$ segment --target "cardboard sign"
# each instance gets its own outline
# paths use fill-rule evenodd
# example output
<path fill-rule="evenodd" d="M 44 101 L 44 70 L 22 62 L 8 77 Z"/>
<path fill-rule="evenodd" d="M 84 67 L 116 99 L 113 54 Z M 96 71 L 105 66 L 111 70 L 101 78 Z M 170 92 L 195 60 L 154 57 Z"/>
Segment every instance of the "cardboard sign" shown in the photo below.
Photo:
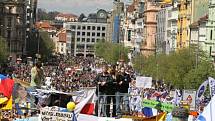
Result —
<path fill-rule="evenodd" d="M 193 110 L 195 109 L 196 99 L 196 91 L 190 90 L 184 90 L 183 95 L 183 100 L 188 102 L 190 106 L 190 109 Z"/>
<path fill-rule="evenodd" d="M 152 86 L 152 77 L 148 77 L 138 76 L 136 78 L 136 87 L 141 88 L 151 88 Z"/>
<path fill-rule="evenodd" d="M 45 110 L 41 110 L 41 114 L 40 112 L 41 117 L 41 121 L 72 121 L 73 114 L 72 113 L 64 112 L 51 111 Z"/>

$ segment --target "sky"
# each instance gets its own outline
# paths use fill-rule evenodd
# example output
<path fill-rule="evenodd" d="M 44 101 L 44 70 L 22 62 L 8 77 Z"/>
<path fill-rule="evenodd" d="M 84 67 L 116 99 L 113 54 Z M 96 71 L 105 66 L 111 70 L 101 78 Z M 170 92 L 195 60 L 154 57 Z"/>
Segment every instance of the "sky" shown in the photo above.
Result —
<path fill-rule="evenodd" d="M 38 0 L 38 8 L 42 8 L 47 10 L 48 11 L 57 11 L 65 13 L 72 13 L 78 15 L 80 15 L 82 13 L 86 14 L 86 15 L 90 13 L 96 13 L 98 9 L 103 9 L 107 10 L 107 11 L 112 9 L 113 1 L 114 0 Z"/>

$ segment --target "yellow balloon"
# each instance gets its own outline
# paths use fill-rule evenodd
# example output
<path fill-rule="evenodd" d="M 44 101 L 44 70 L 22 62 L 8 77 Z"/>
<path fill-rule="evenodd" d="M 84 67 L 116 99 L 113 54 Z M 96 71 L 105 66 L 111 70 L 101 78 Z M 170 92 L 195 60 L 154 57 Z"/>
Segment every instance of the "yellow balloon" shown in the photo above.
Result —
<path fill-rule="evenodd" d="M 74 110 L 76 106 L 77 105 L 73 102 L 69 102 L 67 105 L 67 110 L 70 111 L 74 111 Z"/>
<path fill-rule="evenodd" d="M 165 0 L 162 2 L 167 3 L 171 3 L 173 1 L 171 0 Z"/>

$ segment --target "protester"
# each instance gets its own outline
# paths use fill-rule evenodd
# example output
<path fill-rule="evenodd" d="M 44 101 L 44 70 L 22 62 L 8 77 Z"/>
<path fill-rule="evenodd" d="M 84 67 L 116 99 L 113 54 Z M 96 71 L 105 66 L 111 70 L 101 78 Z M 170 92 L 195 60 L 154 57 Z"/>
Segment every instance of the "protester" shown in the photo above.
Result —
<path fill-rule="evenodd" d="M 95 110 L 97 117 L 98 115 L 100 116 L 99 111 L 100 105 L 100 101 L 101 103 L 101 107 L 102 107 L 101 111 L 101 115 L 105 117 L 107 117 L 107 116 L 109 112 L 108 113 L 106 109 L 107 105 L 107 95 L 110 90 L 111 92 L 110 84 L 114 83 L 113 82 L 113 80 L 111 76 L 108 72 L 108 69 L 106 65 L 104 67 L 103 65 L 102 72 L 103 73 L 98 74 L 95 80 L 95 81 L 98 85 L 96 91 L 96 93 L 98 97 L 98 99 L 96 103 L 96 107 L 95 109 L 97 110 Z"/>
<path fill-rule="evenodd" d="M 130 75 L 126 73 L 125 74 L 125 69 L 123 66 L 120 70 L 119 74 L 116 77 L 117 86 L 116 95 L 116 111 L 117 115 L 121 115 L 122 113 L 122 111 L 120 107 L 122 106 L 120 106 L 121 102 L 121 98 L 123 98 L 124 106 L 124 113 L 129 114 L 130 110 L 129 105 L 129 101 L 128 92 L 129 84 L 131 81 Z"/>
<path fill-rule="evenodd" d="M 40 67 L 42 66 L 41 63 L 37 62 L 33 68 L 31 70 L 31 81 L 30 86 L 33 87 L 37 88 L 41 88 L 41 86 L 43 82 L 42 82 L 44 77 L 42 68 Z"/>

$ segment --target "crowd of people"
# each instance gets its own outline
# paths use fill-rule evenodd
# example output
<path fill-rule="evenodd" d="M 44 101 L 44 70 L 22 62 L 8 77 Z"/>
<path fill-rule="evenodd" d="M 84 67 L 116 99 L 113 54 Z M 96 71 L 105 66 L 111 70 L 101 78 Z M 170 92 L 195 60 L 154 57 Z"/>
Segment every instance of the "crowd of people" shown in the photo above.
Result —
<path fill-rule="evenodd" d="M 169 85 L 166 85 L 162 83 L 154 84 L 153 88 L 148 89 L 140 88 L 136 88 L 136 74 L 133 68 L 127 64 L 121 61 L 113 65 L 106 63 L 101 59 L 89 57 L 90 58 L 76 57 L 62 57 L 57 59 L 54 64 L 52 63 L 42 63 L 38 62 L 34 64 L 30 63 L 24 63 L 14 64 L 10 66 L 5 65 L 1 66 L 1 73 L 6 74 L 11 77 L 18 79 L 26 83 L 29 83 L 29 86 L 35 88 L 41 88 L 55 90 L 69 93 L 88 87 L 96 87 L 96 91 L 97 99 L 95 109 L 95 115 L 98 116 L 108 117 L 112 116 L 112 117 L 124 115 L 130 115 L 142 112 L 142 108 L 141 103 L 142 99 L 149 99 L 176 104 L 174 97 L 169 96 L 172 89 Z"/>

